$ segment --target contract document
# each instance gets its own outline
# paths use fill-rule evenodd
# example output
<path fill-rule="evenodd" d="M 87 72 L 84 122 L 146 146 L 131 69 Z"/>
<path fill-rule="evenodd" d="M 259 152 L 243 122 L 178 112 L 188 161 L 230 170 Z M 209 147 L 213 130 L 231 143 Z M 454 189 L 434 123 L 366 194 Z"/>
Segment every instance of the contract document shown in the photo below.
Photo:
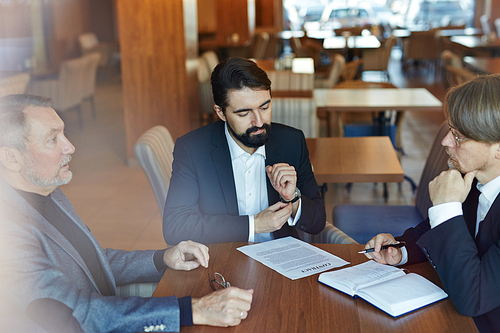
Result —
<path fill-rule="evenodd" d="M 301 278 L 349 264 L 349 262 L 307 243 L 292 237 L 287 237 L 266 242 L 243 246 L 236 249 L 243 253 L 292 280 Z"/>

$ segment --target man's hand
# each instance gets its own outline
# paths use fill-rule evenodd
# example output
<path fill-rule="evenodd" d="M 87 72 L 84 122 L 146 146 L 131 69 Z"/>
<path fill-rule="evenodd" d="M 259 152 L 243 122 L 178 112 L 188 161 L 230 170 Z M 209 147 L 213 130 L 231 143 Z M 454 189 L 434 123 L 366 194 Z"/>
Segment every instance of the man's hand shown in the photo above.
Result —
<path fill-rule="evenodd" d="M 285 224 L 292 213 L 292 204 L 290 203 L 286 204 L 281 202 L 278 202 L 273 205 L 265 209 L 254 216 L 254 233 L 267 233 L 275 231 L 280 229 Z"/>
<path fill-rule="evenodd" d="M 381 246 L 386 245 L 393 244 L 397 242 L 394 237 L 390 234 L 379 234 L 374 237 L 365 245 L 365 249 L 374 248 L 374 252 L 366 253 L 365 252 L 365 256 L 370 259 L 373 259 L 377 262 L 383 264 L 396 265 L 400 263 L 402 258 L 402 253 L 400 248 L 396 248 L 390 247 L 387 249 L 381 251 Z"/>
<path fill-rule="evenodd" d="M 184 241 L 171 248 L 169 248 L 165 251 L 163 259 L 164 263 L 170 268 L 176 270 L 191 270 L 196 268 L 200 266 L 207 268 L 209 260 L 208 247 L 202 244 L 191 241 Z"/>
<path fill-rule="evenodd" d="M 250 309 L 253 295 L 253 290 L 244 290 L 234 287 L 229 288 L 216 291 L 198 299 L 192 298 L 192 304 L 193 324 L 198 325 L 225 326 L 235 326 L 239 324 L 241 320 L 246 318 Z"/>
<path fill-rule="evenodd" d="M 297 181 L 297 177 L 296 172 L 294 167 L 289 165 L 285 163 L 278 163 L 271 166 L 267 166 L 266 171 L 269 179 L 273 187 L 281 196 L 283 198 L 288 201 L 293 199 Z"/>
<path fill-rule="evenodd" d="M 451 170 L 444 171 L 429 183 L 429 192 L 430 198 L 434 206 L 444 203 L 453 202 L 458 202 L 463 203 L 470 191 L 473 180 L 476 174 L 476 171 L 468 172 L 463 178 L 459 171 L 455 169 L 449 169 Z"/>

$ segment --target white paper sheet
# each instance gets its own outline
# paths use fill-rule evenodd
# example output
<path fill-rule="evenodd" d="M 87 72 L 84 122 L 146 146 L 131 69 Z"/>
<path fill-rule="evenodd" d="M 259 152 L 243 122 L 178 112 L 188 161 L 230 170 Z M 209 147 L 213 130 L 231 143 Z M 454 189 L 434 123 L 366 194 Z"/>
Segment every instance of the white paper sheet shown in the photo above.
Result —
<path fill-rule="evenodd" d="M 349 262 L 307 243 L 292 237 L 287 237 L 266 242 L 248 245 L 236 249 L 283 275 L 293 280 L 305 277 L 349 264 Z"/>

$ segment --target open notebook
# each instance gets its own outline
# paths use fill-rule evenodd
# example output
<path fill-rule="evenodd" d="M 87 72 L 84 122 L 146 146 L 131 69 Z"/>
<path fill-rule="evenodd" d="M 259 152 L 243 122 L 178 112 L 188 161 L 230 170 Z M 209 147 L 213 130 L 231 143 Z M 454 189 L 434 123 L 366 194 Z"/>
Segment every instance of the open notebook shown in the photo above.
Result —
<path fill-rule="evenodd" d="M 406 274 L 404 270 L 392 266 L 380 264 L 372 260 L 361 264 L 343 269 L 320 274 L 318 281 L 353 297 L 359 297 L 375 306 L 394 317 L 402 315 L 443 299 L 449 296 L 442 289 L 420 275 L 413 273 Z"/>

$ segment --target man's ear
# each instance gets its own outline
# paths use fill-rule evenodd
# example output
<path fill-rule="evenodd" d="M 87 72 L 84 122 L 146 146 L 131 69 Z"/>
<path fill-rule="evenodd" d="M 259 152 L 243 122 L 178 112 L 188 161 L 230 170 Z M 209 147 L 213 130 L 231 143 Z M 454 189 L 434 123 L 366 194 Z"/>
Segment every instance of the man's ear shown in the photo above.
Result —
<path fill-rule="evenodd" d="M 221 108 L 217 105 L 214 105 L 214 109 L 217 115 L 221 120 L 225 122 L 226 120 L 225 114 L 224 113 Z"/>
<path fill-rule="evenodd" d="M 3 147 L 1 148 L 0 149 L 0 163 L 1 163 L 9 170 L 15 172 L 19 172 L 21 169 L 21 159 L 20 152 L 17 150 L 13 148 L 9 147 Z"/>

